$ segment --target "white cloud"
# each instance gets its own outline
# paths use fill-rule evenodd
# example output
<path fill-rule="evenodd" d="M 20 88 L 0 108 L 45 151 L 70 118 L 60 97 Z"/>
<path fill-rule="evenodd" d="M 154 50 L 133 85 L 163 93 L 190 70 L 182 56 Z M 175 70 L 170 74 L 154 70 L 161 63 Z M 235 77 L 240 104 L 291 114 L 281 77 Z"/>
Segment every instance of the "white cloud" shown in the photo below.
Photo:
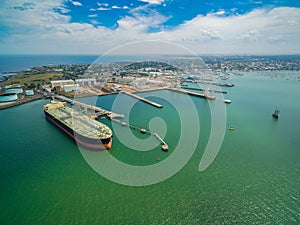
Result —
<path fill-rule="evenodd" d="M 236 53 L 240 54 L 245 53 L 279 53 L 300 53 L 300 45 L 297 40 L 300 35 L 300 28 L 299 23 L 287 24 L 287 21 L 300 21 L 300 8 L 283 8 L 275 8 L 271 10 L 256 10 L 244 15 L 235 15 L 228 17 L 220 17 L 212 14 L 205 16 L 200 15 L 193 19 L 188 21 L 172 31 L 161 32 L 157 34 L 161 39 L 175 41 L 191 48 L 198 52 L 209 53 Z"/>
<path fill-rule="evenodd" d="M 122 7 L 115 5 L 111 7 L 113 8 L 111 9 L 121 9 Z"/>
<path fill-rule="evenodd" d="M 91 20 L 91 24 L 70 22 L 70 17 L 52 10 L 63 6 L 63 0 L 53 0 L 49 2 L 37 0 L 27 0 L 32 3 L 28 10 L 20 10 L 13 6 L 20 6 L 17 0 L 6 0 L 0 14 L 0 26 L 5 26 L 10 32 L 0 34 L 0 53 L 24 53 L 99 54 L 119 45 L 128 42 L 146 40 L 159 40 L 172 42 L 191 49 L 195 52 L 209 54 L 256 54 L 263 53 L 267 54 L 300 53 L 299 39 L 300 35 L 300 8 L 294 8 L 282 7 L 269 10 L 258 9 L 244 15 L 220 16 L 214 14 L 200 15 L 170 30 L 160 27 L 169 19 L 157 12 L 152 12 L 145 15 L 140 10 L 133 11 L 132 16 L 127 16 L 118 20 L 118 29 L 108 29 L 95 20 Z M 163 30 L 155 33 L 149 33 L 150 27 L 157 27 Z M 95 14 L 91 14 L 89 18 L 93 19 Z"/>
<path fill-rule="evenodd" d="M 83 6 L 81 2 L 69 0 L 74 6 Z"/>
<path fill-rule="evenodd" d="M 99 11 L 104 11 L 111 10 L 111 8 L 108 8 L 100 7 L 96 9 Z"/>
<path fill-rule="evenodd" d="M 93 18 L 97 17 L 99 15 L 95 14 L 90 14 L 92 15 L 88 15 L 88 17 Z"/>
<path fill-rule="evenodd" d="M 101 23 L 99 21 L 95 20 L 94 21 L 93 19 L 89 21 L 94 25 L 99 25 Z"/>
<path fill-rule="evenodd" d="M 109 7 L 109 4 L 107 3 L 101 3 L 97 2 L 97 5 L 100 7 L 104 6 L 105 7 Z"/>
<path fill-rule="evenodd" d="M 268 39 L 272 41 L 278 41 L 282 39 L 282 36 L 280 35 L 271 35 L 273 36 L 269 36 Z"/>
<path fill-rule="evenodd" d="M 261 35 L 260 35 L 258 30 L 254 29 L 256 30 L 252 30 L 248 32 L 247 33 L 242 35 L 241 38 L 242 39 L 248 40 L 251 41 L 256 41 L 260 39 Z"/>
<path fill-rule="evenodd" d="M 138 1 L 145 2 L 151 4 L 160 4 L 165 1 L 163 0 L 140 0 Z"/>
<path fill-rule="evenodd" d="M 221 9 L 217 12 L 213 14 L 221 16 L 226 14 L 224 13 L 226 13 L 224 9 Z"/>
<path fill-rule="evenodd" d="M 68 13 L 71 11 L 65 7 L 62 6 L 60 7 L 55 8 L 61 13 L 63 14 Z"/>

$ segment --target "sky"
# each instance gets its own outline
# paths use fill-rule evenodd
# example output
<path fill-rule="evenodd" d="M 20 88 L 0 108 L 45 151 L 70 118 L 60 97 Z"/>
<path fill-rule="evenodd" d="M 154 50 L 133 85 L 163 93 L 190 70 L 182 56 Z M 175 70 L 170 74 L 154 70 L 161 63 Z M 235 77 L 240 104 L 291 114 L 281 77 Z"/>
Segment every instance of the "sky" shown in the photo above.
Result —
<path fill-rule="evenodd" d="M 167 42 L 182 46 L 198 54 L 300 54 L 300 0 L 239 0 L 235 1 L 219 0 L 138 0 L 134 1 L 120 0 L 0 0 L 0 54 L 102 54 L 118 46 L 133 42 L 137 42 L 146 40 Z"/>

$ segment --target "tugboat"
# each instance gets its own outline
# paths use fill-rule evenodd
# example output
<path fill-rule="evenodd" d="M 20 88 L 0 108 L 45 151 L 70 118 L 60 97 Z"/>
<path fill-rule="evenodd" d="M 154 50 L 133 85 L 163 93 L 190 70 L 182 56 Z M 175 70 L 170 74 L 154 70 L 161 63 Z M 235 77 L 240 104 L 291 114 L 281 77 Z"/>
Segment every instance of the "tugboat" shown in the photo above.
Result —
<path fill-rule="evenodd" d="M 273 118 L 278 119 L 280 115 L 279 114 L 280 111 L 276 108 L 273 114 L 272 115 Z"/>

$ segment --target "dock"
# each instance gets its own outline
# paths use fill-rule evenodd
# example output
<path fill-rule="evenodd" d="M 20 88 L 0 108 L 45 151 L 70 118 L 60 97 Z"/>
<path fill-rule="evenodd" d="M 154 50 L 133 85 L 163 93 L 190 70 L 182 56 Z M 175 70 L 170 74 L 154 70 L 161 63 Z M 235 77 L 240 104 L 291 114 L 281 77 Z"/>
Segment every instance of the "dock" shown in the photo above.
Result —
<path fill-rule="evenodd" d="M 223 83 L 211 82 L 201 81 L 197 81 L 194 83 L 206 84 L 218 86 L 225 87 L 234 87 L 235 85 L 231 83 Z"/>
<path fill-rule="evenodd" d="M 207 94 L 202 93 L 198 93 L 194 92 L 181 89 L 175 88 L 168 88 L 168 90 L 179 92 L 187 94 L 194 96 L 203 98 L 213 100 L 215 99 L 215 96 Z"/>
<path fill-rule="evenodd" d="M 162 144 L 161 148 L 162 148 L 163 151 L 168 151 L 168 146 L 166 142 L 155 132 L 152 132 L 152 133 Z"/>
<path fill-rule="evenodd" d="M 132 93 L 126 91 L 122 91 L 119 93 L 122 93 L 137 99 L 151 105 L 157 107 L 157 108 L 161 108 L 164 106 L 157 103 L 142 97 Z"/>
<path fill-rule="evenodd" d="M 71 99 L 65 97 L 60 95 L 54 95 L 53 97 L 62 101 L 64 101 L 69 103 L 72 105 L 78 106 L 84 108 L 85 110 L 89 109 L 95 112 L 94 116 L 98 117 L 99 116 L 106 116 L 110 118 L 124 118 L 124 116 L 123 114 L 119 114 L 112 112 L 108 110 L 106 110 L 97 106 L 95 106 L 84 103 Z"/>
<path fill-rule="evenodd" d="M 183 86 L 182 88 L 184 89 L 191 90 L 206 91 L 206 89 L 194 87 L 187 87 Z M 227 94 L 227 91 L 217 90 L 211 90 L 212 92 L 219 93 Z"/>
<path fill-rule="evenodd" d="M 168 151 L 168 146 L 167 144 L 156 132 L 152 131 L 139 127 L 138 126 L 126 123 L 114 118 L 110 118 L 111 120 L 111 121 L 121 124 L 123 126 L 125 126 L 139 131 L 144 134 L 147 134 L 152 135 L 158 139 L 161 143 L 161 149 L 164 151 Z"/>

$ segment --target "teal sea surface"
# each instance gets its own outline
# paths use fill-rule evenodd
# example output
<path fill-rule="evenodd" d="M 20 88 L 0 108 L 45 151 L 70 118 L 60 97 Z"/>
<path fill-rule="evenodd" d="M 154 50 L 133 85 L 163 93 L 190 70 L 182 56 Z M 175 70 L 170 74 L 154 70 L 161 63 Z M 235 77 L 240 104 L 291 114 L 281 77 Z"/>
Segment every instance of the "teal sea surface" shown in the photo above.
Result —
<path fill-rule="evenodd" d="M 160 183 L 148 186 L 134 187 L 117 184 L 103 177 L 94 171 L 83 158 L 75 142 L 44 118 L 43 105 L 49 102 L 49 99 L 40 100 L 0 111 L 0 213 L 0 224 L 11 224 L 300 224 L 300 91 L 299 72 L 280 71 L 272 73 L 249 72 L 240 77 L 232 75 L 228 82 L 234 83 L 235 87 L 222 88 L 229 92 L 223 97 L 232 100 L 231 104 L 225 105 L 227 110 L 227 127 L 223 143 L 216 158 L 206 171 L 198 172 L 199 163 L 210 136 L 211 114 L 207 100 L 165 90 L 159 93 L 178 102 L 180 107 L 185 107 L 186 98 L 191 98 L 197 109 L 201 129 L 196 150 L 186 165 L 172 177 Z M 161 110 L 141 102 L 136 103 L 132 109 L 129 118 L 132 124 L 147 128 L 152 118 L 159 117 L 163 119 L 167 127 L 165 139 L 169 146 L 169 152 L 164 152 L 158 147 L 148 152 L 138 152 L 126 147 L 114 136 L 110 154 L 122 161 L 137 166 L 155 164 L 159 156 L 162 162 L 170 156 L 180 137 L 180 119 L 176 109 L 165 98 L 148 97 L 164 106 Z M 97 105 L 108 109 L 112 107 L 116 95 L 108 95 L 97 98 Z M 281 117 L 277 121 L 271 116 L 277 106 L 281 111 Z M 96 99 L 89 97 L 80 100 L 93 103 Z M 145 138 L 140 132 L 133 131 L 137 138 Z M 131 101 L 131 97 L 123 95 L 124 101 Z M 107 120 L 101 121 L 111 127 L 111 122 Z M 231 126 L 235 127 L 234 131 L 227 130 Z"/>

